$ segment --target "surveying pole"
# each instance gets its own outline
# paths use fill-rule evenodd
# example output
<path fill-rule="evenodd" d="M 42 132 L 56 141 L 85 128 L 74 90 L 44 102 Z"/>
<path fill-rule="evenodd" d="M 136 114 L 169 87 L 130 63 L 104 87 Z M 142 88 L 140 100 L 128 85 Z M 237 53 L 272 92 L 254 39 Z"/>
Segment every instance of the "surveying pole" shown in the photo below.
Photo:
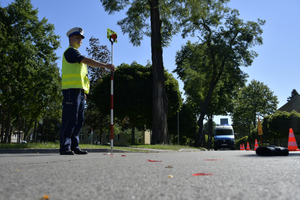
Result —
<path fill-rule="evenodd" d="M 111 144 L 110 142 L 111 146 L 111 153 L 113 153 L 113 83 L 114 73 L 115 72 L 111 71 Z M 113 43 L 117 43 L 117 33 L 116 33 L 108 28 L 107 29 L 107 37 L 111 43 L 111 64 L 113 64 Z"/>

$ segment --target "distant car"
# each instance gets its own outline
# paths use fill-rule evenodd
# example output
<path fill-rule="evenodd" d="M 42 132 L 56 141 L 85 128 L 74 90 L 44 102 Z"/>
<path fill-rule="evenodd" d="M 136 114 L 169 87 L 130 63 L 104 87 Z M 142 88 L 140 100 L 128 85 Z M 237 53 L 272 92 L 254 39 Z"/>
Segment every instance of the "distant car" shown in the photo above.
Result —
<path fill-rule="evenodd" d="M 99 140 L 97 140 L 93 143 L 96 145 L 101 145 L 101 144 Z M 102 145 L 108 145 L 109 147 L 110 143 L 103 143 Z"/>
<path fill-rule="evenodd" d="M 20 144 L 26 144 L 28 143 L 24 140 L 20 142 L 22 143 Z"/>
<path fill-rule="evenodd" d="M 236 149 L 235 148 L 235 139 L 233 127 L 228 125 L 220 125 L 215 127 L 214 138 L 214 148 L 215 150 L 220 149 L 228 148 L 232 150 Z"/>

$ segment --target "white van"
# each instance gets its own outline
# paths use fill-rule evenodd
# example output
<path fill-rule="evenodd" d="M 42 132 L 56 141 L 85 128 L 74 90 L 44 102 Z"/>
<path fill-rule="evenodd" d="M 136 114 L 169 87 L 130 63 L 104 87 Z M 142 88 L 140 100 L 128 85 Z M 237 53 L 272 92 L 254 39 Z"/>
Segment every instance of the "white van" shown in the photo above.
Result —
<path fill-rule="evenodd" d="M 229 125 L 219 125 L 215 127 L 214 138 L 214 148 L 215 150 L 224 148 L 228 148 L 234 150 L 235 148 L 235 139 L 233 127 Z"/>

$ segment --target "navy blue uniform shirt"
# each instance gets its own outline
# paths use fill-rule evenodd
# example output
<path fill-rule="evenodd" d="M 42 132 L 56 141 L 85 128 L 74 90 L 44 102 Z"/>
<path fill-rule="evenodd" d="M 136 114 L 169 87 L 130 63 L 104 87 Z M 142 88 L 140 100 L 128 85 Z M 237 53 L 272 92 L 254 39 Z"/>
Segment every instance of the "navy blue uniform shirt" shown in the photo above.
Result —
<path fill-rule="evenodd" d="M 81 62 L 83 58 L 84 58 L 86 57 L 82 56 L 78 50 L 74 48 L 69 48 L 69 49 L 65 51 L 64 56 L 67 62 L 72 63 L 77 63 L 75 62 L 79 63 Z"/>

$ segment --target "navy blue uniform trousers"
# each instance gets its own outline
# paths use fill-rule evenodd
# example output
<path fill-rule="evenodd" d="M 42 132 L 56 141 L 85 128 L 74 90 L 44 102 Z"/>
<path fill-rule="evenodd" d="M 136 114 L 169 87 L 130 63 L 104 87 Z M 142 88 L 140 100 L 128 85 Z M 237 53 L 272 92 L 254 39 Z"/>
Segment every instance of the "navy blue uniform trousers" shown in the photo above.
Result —
<path fill-rule="evenodd" d="M 63 101 L 62 122 L 60 134 L 60 152 L 71 150 L 79 149 L 79 134 L 84 122 L 84 115 L 85 99 L 84 90 L 82 89 L 65 89 L 67 90 L 63 90 Z"/>

